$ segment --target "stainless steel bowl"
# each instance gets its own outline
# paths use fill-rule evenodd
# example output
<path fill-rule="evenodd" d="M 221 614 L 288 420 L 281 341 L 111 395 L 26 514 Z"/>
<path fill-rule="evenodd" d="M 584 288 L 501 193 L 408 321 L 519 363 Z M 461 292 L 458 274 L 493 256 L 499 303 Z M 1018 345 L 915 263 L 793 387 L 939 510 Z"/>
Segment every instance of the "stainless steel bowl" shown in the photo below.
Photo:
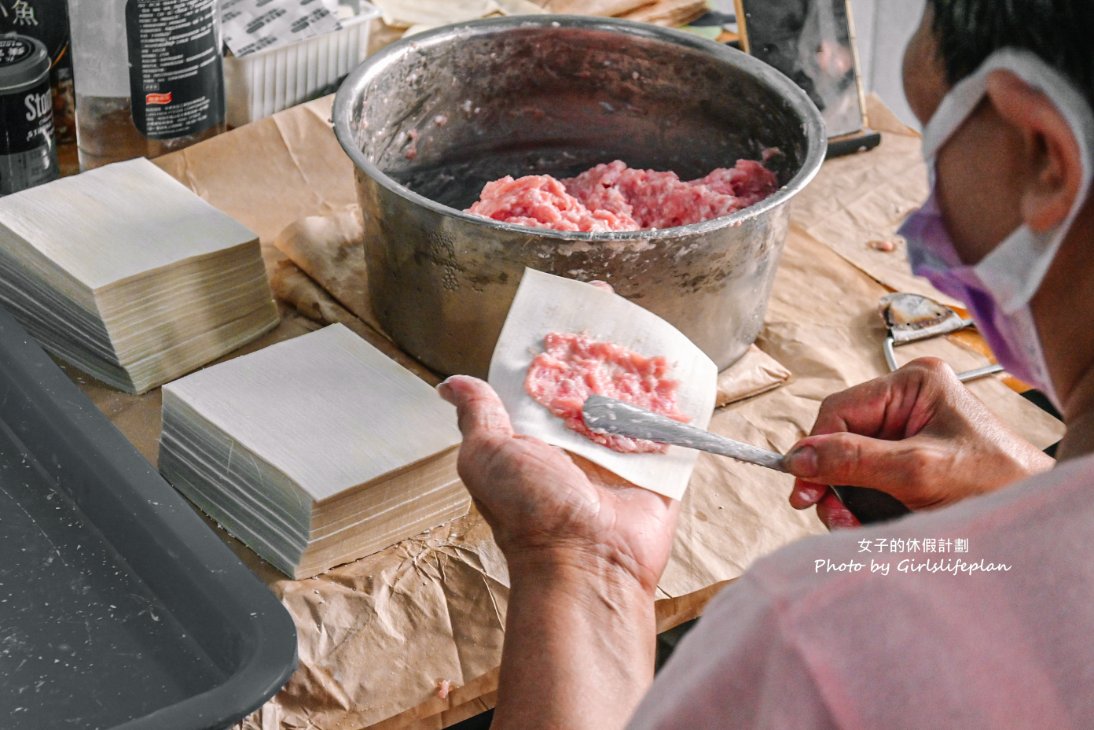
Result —
<path fill-rule="evenodd" d="M 355 163 L 358 194 L 365 221 L 365 245 L 372 307 L 390 336 L 409 353 L 439 372 L 483 374 L 525 266 L 581 280 L 605 279 L 619 293 L 669 320 L 706 352 L 721 369 L 738 359 L 758 335 L 787 229 L 789 200 L 814 176 L 824 157 L 825 137 L 821 116 L 805 93 L 780 73 L 747 55 L 688 34 L 636 23 L 564 16 L 525 16 L 473 22 L 442 28 L 403 40 L 367 60 L 346 79 L 335 99 L 333 117 L 338 140 Z M 502 176 L 541 173 L 568 176 L 601 162 L 622 159 L 631 166 L 675 171 L 688 180 L 743 158 L 758 159 L 771 146 L 782 152 L 770 161 L 783 187 L 767 200 L 727 217 L 677 228 L 617 233 L 560 233 L 504 224 L 462 212 L 475 200 L 484 183 Z"/>

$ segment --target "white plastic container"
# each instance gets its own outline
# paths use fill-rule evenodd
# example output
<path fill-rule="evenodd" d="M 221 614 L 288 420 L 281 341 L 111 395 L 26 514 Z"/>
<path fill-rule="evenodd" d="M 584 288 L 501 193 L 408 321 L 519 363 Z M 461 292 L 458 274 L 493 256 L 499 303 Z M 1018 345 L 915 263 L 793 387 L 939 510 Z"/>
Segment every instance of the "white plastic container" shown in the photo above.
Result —
<path fill-rule="evenodd" d="M 230 127 L 237 127 L 313 98 L 326 87 L 330 87 L 347 74 L 367 56 L 371 23 L 380 13 L 371 3 L 360 0 L 358 13 L 350 18 L 341 20 L 342 30 L 318 36 L 287 46 L 260 51 L 240 58 L 229 56 L 223 60 L 227 99 L 227 122 Z"/>

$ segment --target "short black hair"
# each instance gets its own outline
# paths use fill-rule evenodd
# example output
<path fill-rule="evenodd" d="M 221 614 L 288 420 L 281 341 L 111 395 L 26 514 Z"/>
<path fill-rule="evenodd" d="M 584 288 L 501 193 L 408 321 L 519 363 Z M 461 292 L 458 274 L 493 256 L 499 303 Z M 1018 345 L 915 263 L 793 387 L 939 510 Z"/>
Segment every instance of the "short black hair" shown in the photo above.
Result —
<path fill-rule="evenodd" d="M 1032 51 L 1071 80 L 1094 107 L 1094 53 L 1090 47 L 1094 34 L 1094 0 L 929 0 L 934 14 L 933 29 L 948 82 L 952 85 L 974 72 L 991 53 L 1003 47 L 1018 47 Z"/>

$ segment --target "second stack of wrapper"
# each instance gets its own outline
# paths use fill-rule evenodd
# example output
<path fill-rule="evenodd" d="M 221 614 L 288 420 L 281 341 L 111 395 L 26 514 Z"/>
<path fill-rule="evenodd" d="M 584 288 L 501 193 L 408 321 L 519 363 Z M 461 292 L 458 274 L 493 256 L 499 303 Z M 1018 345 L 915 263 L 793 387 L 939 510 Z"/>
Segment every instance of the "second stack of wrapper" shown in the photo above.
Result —
<path fill-rule="evenodd" d="M 471 499 L 456 475 L 456 448 L 460 441 L 454 410 L 433 389 L 342 325 L 334 325 L 217 365 L 173 382 L 163 388 L 163 423 L 159 462 L 162 475 L 200 508 L 281 571 L 299 580 L 377 551 L 466 513 Z"/>

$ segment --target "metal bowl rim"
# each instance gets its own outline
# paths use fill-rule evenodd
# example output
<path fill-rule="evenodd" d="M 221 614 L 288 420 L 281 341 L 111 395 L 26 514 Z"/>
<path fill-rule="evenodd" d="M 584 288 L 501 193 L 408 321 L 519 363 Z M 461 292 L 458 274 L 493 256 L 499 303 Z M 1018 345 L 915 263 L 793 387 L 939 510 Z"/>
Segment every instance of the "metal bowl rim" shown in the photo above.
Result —
<path fill-rule="evenodd" d="M 682 238 L 740 225 L 786 202 L 809 183 L 818 172 L 825 155 L 825 126 L 819 111 L 804 90 L 776 69 L 738 50 L 682 31 L 626 20 L 567 15 L 513 16 L 469 21 L 440 27 L 399 40 L 365 60 L 349 74 L 338 90 L 332 107 L 332 118 L 336 138 L 355 166 L 390 192 L 440 215 L 455 217 L 471 223 L 511 233 L 565 241 L 630 241 L 646 239 Z M 711 53 L 722 61 L 741 68 L 782 95 L 802 118 L 807 145 L 806 155 L 800 168 L 790 181 L 764 200 L 728 215 L 692 224 L 668 228 L 604 232 L 570 232 L 505 223 L 459 210 L 432 200 L 397 182 L 366 158 L 354 141 L 351 127 L 353 104 L 370 82 L 403 55 L 423 46 L 434 45 L 469 34 L 530 27 L 562 27 L 625 33 L 651 40 L 671 42 L 692 49 Z"/>

